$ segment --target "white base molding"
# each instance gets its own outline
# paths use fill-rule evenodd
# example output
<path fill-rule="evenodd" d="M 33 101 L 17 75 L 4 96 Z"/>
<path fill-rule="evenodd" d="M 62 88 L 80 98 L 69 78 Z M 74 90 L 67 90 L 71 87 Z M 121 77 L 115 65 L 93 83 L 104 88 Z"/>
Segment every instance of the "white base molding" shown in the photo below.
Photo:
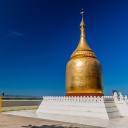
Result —
<path fill-rule="evenodd" d="M 114 96 L 109 96 L 95 97 L 89 96 L 91 97 L 84 97 L 86 96 L 81 97 L 77 96 L 78 97 L 57 96 L 59 97 L 55 96 L 43 97 L 43 100 L 36 112 L 37 113 L 42 113 L 42 116 L 45 115 L 43 118 L 44 119 L 57 120 L 59 121 L 60 120 L 56 119 L 56 115 L 60 115 L 61 119 L 61 121 L 66 121 L 65 116 L 67 117 L 69 114 L 69 117 L 73 117 L 73 116 L 78 119 L 78 118 L 82 117 L 104 119 L 110 120 L 110 119 L 123 117 L 124 116 L 128 116 L 128 105 L 126 101 L 126 99 L 122 98 L 122 99 L 115 94 Z M 51 116 L 46 117 L 46 114 L 50 115 L 51 113 Z M 75 120 L 74 123 L 76 122 Z"/>

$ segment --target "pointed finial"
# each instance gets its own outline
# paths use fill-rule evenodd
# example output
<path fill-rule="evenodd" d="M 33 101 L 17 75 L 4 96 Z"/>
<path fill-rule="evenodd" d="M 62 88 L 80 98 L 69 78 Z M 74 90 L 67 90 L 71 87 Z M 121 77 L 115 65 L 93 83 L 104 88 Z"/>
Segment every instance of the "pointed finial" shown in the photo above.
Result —
<path fill-rule="evenodd" d="M 84 12 L 82 7 L 81 11 L 82 10 L 80 13 L 82 16 L 82 20 L 80 24 L 80 28 L 85 28 L 84 17 Z"/>
<path fill-rule="evenodd" d="M 88 44 L 86 40 L 85 29 L 85 25 L 83 16 L 84 12 L 82 7 L 82 10 L 80 14 L 82 15 L 82 20 L 80 24 L 80 31 L 81 31 L 79 44 L 78 45 L 74 52 L 72 53 L 71 58 L 74 57 L 82 57 L 80 56 L 85 57 L 91 57 L 96 58 L 96 55 L 95 54 L 91 49 Z"/>
<path fill-rule="evenodd" d="M 84 11 L 82 7 L 81 11 L 82 10 L 80 13 L 82 16 L 82 21 L 83 19 Z"/>

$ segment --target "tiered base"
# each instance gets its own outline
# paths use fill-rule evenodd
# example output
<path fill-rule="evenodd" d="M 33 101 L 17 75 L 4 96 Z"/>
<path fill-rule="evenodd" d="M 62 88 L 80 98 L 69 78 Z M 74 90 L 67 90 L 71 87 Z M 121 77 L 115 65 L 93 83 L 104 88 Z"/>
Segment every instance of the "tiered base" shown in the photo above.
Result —
<path fill-rule="evenodd" d="M 80 96 L 66 96 L 62 97 L 43 97 L 43 100 L 37 111 L 37 113 L 41 113 L 45 115 L 46 114 L 51 114 L 54 120 L 55 117 L 52 115 L 59 115 L 62 117 L 66 115 L 78 117 L 77 118 L 83 117 L 94 118 L 105 119 L 109 120 L 109 119 L 122 117 L 124 115 L 121 115 L 120 110 L 122 110 L 118 107 L 117 106 L 113 97 L 111 96 L 93 96 L 95 97 L 89 96 L 91 97 L 87 96 L 88 97 L 83 96 L 79 97 Z M 42 118 L 45 119 L 45 116 Z M 63 120 L 64 121 L 65 121 L 64 117 Z M 123 103 L 122 105 L 124 105 Z"/>

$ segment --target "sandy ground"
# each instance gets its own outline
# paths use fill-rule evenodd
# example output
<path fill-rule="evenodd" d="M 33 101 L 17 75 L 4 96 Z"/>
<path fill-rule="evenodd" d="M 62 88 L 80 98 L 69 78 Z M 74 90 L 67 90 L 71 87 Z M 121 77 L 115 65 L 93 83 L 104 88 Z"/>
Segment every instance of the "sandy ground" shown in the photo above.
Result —
<path fill-rule="evenodd" d="M 27 117 L 23 117 L 11 115 L 2 114 L 1 112 L 0 117 L 0 128 L 102 128 L 100 127 L 89 126 L 83 125 L 70 123 L 66 123 L 62 122 L 52 121 L 40 119 L 31 118 Z"/>

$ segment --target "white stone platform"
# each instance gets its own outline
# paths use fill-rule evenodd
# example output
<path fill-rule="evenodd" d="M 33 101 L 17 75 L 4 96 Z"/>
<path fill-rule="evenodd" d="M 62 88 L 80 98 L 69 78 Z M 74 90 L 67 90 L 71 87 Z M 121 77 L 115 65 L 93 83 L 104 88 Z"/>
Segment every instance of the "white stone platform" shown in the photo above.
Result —
<path fill-rule="evenodd" d="M 124 97 L 120 94 L 114 93 L 114 96 L 91 97 L 78 97 L 80 96 L 74 97 L 69 97 L 61 96 L 63 97 L 58 96 L 54 97 L 43 97 L 43 101 L 42 102 L 37 110 L 38 111 L 20 111 L 10 112 L 6 112 L 6 114 L 10 114 L 15 115 L 30 117 L 45 119 L 58 121 L 65 122 L 75 123 L 89 125 L 93 126 L 97 126 L 111 128 L 128 128 L 128 101 L 126 96 Z"/>
<path fill-rule="evenodd" d="M 58 97 L 50 96 L 52 97 L 48 96 L 50 97 L 43 97 L 43 100 L 37 111 L 37 113 L 50 114 L 68 115 L 72 116 L 85 117 L 94 118 L 107 119 L 109 120 L 115 118 L 119 118 L 123 116 L 127 116 L 128 114 L 128 106 L 126 102 L 126 101 L 118 99 L 116 96 L 116 98 L 112 96 L 92 97 L 78 97 L 80 96 L 74 97 L 68 97 L 62 96 Z"/>
<path fill-rule="evenodd" d="M 109 120 L 103 119 L 96 119 L 84 117 L 79 117 L 79 120 L 77 120 L 77 117 L 73 116 L 74 117 L 70 116 L 66 116 L 65 114 L 65 119 L 67 119 L 66 123 L 67 122 L 73 122 L 73 124 L 75 119 L 76 122 L 75 123 L 88 125 L 93 126 L 97 126 L 107 128 L 128 128 L 128 117 L 118 118 Z M 7 114 L 19 116 L 28 117 L 43 119 L 44 116 L 49 119 L 55 117 L 54 121 L 55 120 L 56 120 L 60 121 L 63 120 L 62 116 L 60 115 L 44 114 L 36 113 L 36 110 L 23 110 L 21 111 L 15 111 L 3 112 L 3 114 Z"/>

